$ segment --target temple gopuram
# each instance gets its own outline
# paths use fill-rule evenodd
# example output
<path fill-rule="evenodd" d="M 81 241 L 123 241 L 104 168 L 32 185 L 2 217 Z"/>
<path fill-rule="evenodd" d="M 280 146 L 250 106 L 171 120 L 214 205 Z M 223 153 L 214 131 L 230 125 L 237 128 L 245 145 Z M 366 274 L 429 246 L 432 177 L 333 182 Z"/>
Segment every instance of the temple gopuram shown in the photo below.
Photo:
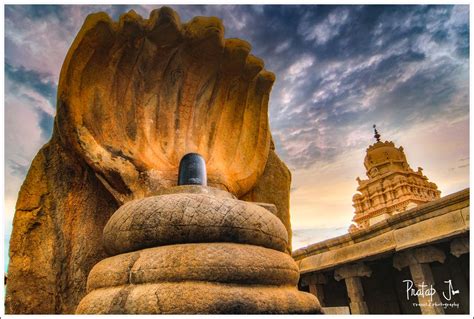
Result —
<path fill-rule="evenodd" d="M 427 202 L 440 198 L 440 192 L 437 188 L 436 184 L 429 182 L 427 177 L 423 175 L 421 166 L 416 172 L 409 166 L 402 146 L 397 148 L 392 141 L 381 142 L 380 135 L 374 125 L 376 143 L 370 146 L 366 150 L 367 154 L 364 161 L 364 165 L 367 171 L 368 180 L 361 180 L 358 176 L 357 181 L 359 185 L 357 189 L 358 193 L 353 196 L 353 205 L 355 209 L 355 214 L 353 219 L 353 223 L 348 230 L 352 233 L 358 229 L 366 228 L 384 219 Z"/>
<path fill-rule="evenodd" d="M 348 233 L 316 243 L 294 251 L 292 255 L 299 267 L 300 273 L 299 289 L 316 295 L 325 314 L 469 314 L 469 188 L 440 198 L 440 192 L 435 184 L 429 181 L 420 167 L 416 172 L 410 168 L 402 147 L 397 148 L 393 142 L 380 140 L 380 135 L 374 126 L 376 143 L 368 147 L 364 163 L 368 180 L 357 179 L 359 185 L 353 199 L 355 214 Z"/>

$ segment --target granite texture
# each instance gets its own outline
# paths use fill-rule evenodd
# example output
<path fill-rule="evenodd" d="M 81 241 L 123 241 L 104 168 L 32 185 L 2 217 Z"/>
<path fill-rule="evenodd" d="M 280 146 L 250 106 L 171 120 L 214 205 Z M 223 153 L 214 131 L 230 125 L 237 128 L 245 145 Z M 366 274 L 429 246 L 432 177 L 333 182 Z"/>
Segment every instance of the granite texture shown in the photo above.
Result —
<path fill-rule="evenodd" d="M 295 263 L 288 254 L 257 246 L 229 243 L 210 243 L 206 244 L 180 244 L 151 248 L 129 253 L 122 254 L 105 259 L 95 265 L 88 277 L 87 290 L 90 291 L 101 288 L 131 284 L 190 281 L 203 281 L 229 283 L 273 285 L 287 285 L 296 286 L 299 278 L 299 271 Z"/>
<path fill-rule="evenodd" d="M 104 229 L 104 245 L 107 251 L 111 254 L 123 253 L 145 248 L 171 244 L 201 242 L 232 242 L 250 244 L 271 248 L 281 251 L 285 251 L 287 246 L 287 234 L 284 226 L 280 220 L 266 209 L 254 204 L 230 198 L 219 198 L 203 194 L 191 194 L 179 193 L 150 197 L 129 202 L 118 209 L 110 219 Z"/>
<path fill-rule="evenodd" d="M 280 286 L 240 285 L 224 283 L 186 281 L 179 283 L 161 283 L 138 285 L 126 285 L 94 290 L 81 301 L 77 309 L 76 314 L 200 314 L 283 314 L 314 313 L 316 309 L 321 309 L 317 300 L 312 294 L 298 291 L 296 287 Z"/>

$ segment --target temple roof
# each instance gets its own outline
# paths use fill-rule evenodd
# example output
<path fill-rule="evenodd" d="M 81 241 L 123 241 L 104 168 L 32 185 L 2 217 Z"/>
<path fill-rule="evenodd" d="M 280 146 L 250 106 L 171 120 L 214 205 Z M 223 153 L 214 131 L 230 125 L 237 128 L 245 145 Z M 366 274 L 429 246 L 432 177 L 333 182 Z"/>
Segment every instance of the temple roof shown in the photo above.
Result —
<path fill-rule="evenodd" d="M 435 184 L 429 181 L 420 168 L 415 172 L 409 165 L 402 146 L 396 147 L 392 141 L 381 141 L 381 136 L 374 124 L 374 137 L 377 141 L 367 148 L 364 163 L 368 179 L 363 179 L 357 178 L 358 184 L 357 192 L 352 198 L 355 211 L 353 222 L 364 228 L 377 221 L 377 218 L 385 218 L 390 215 L 396 214 L 410 207 L 409 205 L 416 205 L 440 198 L 440 193 Z M 352 230 L 356 229 L 352 226 Z"/>
<path fill-rule="evenodd" d="M 377 141 L 366 149 L 367 154 L 364 160 L 364 165 L 367 171 L 367 176 L 370 178 L 380 174 L 381 173 L 386 173 L 390 171 L 411 171 L 404 152 L 403 147 L 395 147 L 395 144 L 391 141 L 382 142 L 380 139 L 380 135 L 374 125 L 375 137 Z"/>

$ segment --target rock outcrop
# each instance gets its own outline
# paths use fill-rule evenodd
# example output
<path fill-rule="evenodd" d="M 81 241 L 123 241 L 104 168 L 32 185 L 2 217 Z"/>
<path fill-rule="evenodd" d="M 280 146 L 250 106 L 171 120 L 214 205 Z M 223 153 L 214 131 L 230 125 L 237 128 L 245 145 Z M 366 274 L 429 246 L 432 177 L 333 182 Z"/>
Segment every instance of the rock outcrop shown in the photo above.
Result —
<path fill-rule="evenodd" d="M 101 238 L 105 224 L 116 209 L 129 201 L 159 194 L 176 185 L 179 158 L 190 151 L 202 154 L 207 164 L 209 185 L 230 193 L 238 199 L 273 203 L 291 239 L 288 204 L 291 173 L 271 148 L 271 136 L 268 123 L 268 99 L 275 75 L 263 69 L 263 61 L 249 54 L 251 45 L 239 39 L 224 39 L 224 27 L 219 19 L 199 17 L 182 24 L 176 13 L 167 7 L 152 11 L 149 19 L 143 19 L 132 11 L 122 16 L 118 22 L 114 22 L 104 13 L 93 14 L 88 17 L 69 50 L 61 70 L 58 92 L 57 111 L 52 138 L 37 154 L 19 193 L 10 245 L 10 260 L 5 311 L 9 313 L 73 313 L 82 297 L 86 294 L 86 279 L 93 265 L 106 257 Z"/>
<path fill-rule="evenodd" d="M 102 246 L 102 230 L 113 212 L 119 207 L 112 196 L 97 178 L 92 170 L 69 151 L 54 137 L 51 141 L 41 149 L 34 159 L 19 193 L 10 244 L 10 259 L 6 299 L 6 313 L 72 313 L 85 292 L 85 281 L 92 266 L 107 256 Z"/>

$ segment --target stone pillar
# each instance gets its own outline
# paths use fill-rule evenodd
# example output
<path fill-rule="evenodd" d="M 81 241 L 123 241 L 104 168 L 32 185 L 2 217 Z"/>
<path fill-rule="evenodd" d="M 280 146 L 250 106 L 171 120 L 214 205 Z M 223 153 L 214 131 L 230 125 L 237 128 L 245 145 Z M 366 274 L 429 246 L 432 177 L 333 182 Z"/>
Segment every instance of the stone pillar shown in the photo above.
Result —
<path fill-rule="evenodd" d="M 317 297 L 319 301 L 321 306 L 325 307 L 324 298 L 324 287 L 323 285 L 327 283 L 327 279 L 323 273 L 311 273 L 313 274 L 305 275 L 302 279 L 302 285 L 304 286 L 308 286 L 309 288 L 309 292 Z"/>
<path fill-rule="evenodd" d="M 450 253 L 457 258 L 452 257 L 447 259 L 453 281 L 456 285 L 456 289 L 460 289 L 459 298 L 460 302 L 463 310 L 467 313 L 469 312 L 469 281 L 459 262 L 459 256 L 469 253 L 469 237 L 462 237 L 453 239 L 450 244 Z"/>
<path fill-rule="evenodd" d="M 458 258 L 462 255 L 468 253 L 469 253 L 469 237 L 463 237 L 461 238 L 456 238 L 451 241 L 450 246 L 450 250 L 451 254 Z"/>
<path fill-rule="evenodd" d="M 334 277 L 337 281 L 339 281 L 344 278 L 349 299 L 349 305 L 351 310 L 351 314 L 368 314 L 368 308 L 366 303 L 364 299 L 364 293 L 361 281 L 361 277 L 370 277 L 372 273 L 368 266 L 362 263 L 358 263 L 356 264 L 343 266 L 335 270 Z"/>
<path fill-rule="evenodd" d="M 443 251 L 432 246 L 425 247 L 404 251 L 395 255 L 393 259 L 393 266 L 399 270 L 408 266 L 409 267 L 413 282 L 416 289 L 421 289 L 425 290 L 430 288 L 430 286 L 435 287 L 435 284 L 429 263 L 437 261 L 443 264 L 446 257 Z M 419 295 L 418 300 L 422 314 L 444 314 L 444 310 L 441 304 L 440 295 L 436 293 L 432 296 L 424 295 Z"/>

